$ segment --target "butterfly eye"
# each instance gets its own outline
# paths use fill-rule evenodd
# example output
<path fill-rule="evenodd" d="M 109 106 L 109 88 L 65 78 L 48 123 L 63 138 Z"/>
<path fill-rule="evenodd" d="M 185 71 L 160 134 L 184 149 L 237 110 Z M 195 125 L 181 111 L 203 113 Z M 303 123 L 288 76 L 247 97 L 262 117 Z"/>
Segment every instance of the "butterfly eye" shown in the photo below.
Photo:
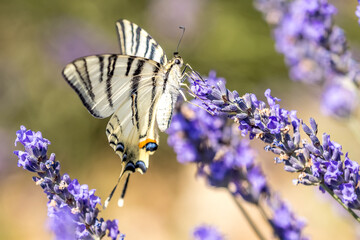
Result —
<path fill-rule="evenodd" d="M 181 63 L 179 59 L 175 59 L 175 64 L 179 64 L 178 65 Z"/>

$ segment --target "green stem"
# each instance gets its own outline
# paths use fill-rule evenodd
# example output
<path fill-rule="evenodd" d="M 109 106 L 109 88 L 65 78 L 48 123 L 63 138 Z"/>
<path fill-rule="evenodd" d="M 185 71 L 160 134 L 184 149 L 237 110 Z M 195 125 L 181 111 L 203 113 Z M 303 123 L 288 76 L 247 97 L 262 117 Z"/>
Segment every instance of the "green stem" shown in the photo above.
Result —
<path fill-rule="evenodd" d="M 354 211 L 344 204 L 340 198 L 336 195 L 335 195 L 333 191 L 326 186 L 326 185 L 322 183 L 323 184 L 320 184 L 322 188 L 326 190 L 339 204 L 343 206 L 343 208 L 349 212 L 355 219 L 356 220 L 359 222 L 360 222 L 360 218 Z"/>
<path fill-rule="evenodd" d="M 247 221 L 248 222 L 255 233 L 260 240 L 265 240 L 265 238 L 261 233 L 255 224 L 252 220 L 247 212 L 241 204 L 233 194 L 229 191 L 229 192 L 234 200 L 235 203 L 240 210 L 243 215 Z"/>
<path fill-rule="evenodd" d="M 257 207 L 259 210 L 259 211 L 264 219 L 265 221 L 269 222 L 269 221 L 270 217 L 269 219 L 268 215 L 264 209 L 262 205 L 263 204 L 258 203 Z"/>

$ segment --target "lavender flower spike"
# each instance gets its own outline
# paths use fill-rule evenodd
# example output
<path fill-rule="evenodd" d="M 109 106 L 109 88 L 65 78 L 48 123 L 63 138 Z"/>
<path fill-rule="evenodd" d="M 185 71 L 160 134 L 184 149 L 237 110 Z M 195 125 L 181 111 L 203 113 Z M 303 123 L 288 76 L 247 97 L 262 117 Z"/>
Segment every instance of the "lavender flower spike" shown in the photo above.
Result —
<path fill-rule="evenodd" d="M 106 221 L 102 218 L 98 218 L 99 209 L 95 206 L 100 203 L 100 198 L 95 195 L 95 189 L 89 190 L 88 185 L 80 185 L 77 179 L 71 180 L 68 174 L 60 175 L 60 163 L 55 160 L 55 155 L 53 152 L 48 158 L 47 152 L 50 141 L 42 137 L 41 132 L 35 132 L 28 130 L 22 125 L 16 133 L 17 137 L 15 141 L 15 146 L 19 142 L 25 147 L 25 151 L 13 151 L 18 157 L 18 166 L 38 174 L 32 178 L 36 183 L 42 187 L 49 200 L 48 207 L 49 224 L 57 239 L 102 239 L 108 230 L 108 236 L 114 240 L 119 238 L 124 239 L 124 235 L 120 233 L 118 229 L 117 220 L 111 221 Z"/>
<path fill-rule="evenodd" d="M 359 170 L 359 166 L 355 161 L 351 161 L 347 153 L 344 158 L 341 145 L 330 140 L 330 136 L 324 133 L 320 139 L 317 137 L 318 131 L 317 124 L 314 119 L 310 119 L 310 126 L 306 125 L 302 120 L 297 118 L 296 111 L 289 111 L 280 107 L 278 103 L 281 100 L 272 96 L 269 89 L 265 91 L 266 103 L 257 99 L 256 95 L 247 93 L 241 97 L 236 91 L 231 91 L 219 85 L 225 84 L 223 79 L 216 79 L 211 72 L 210 76 L 207 80 L 200 79 L 194 74 L 190 80 L 192 83 L 192 94 L 194 94 L 201 100 L 201 104 L 205 108 L 209 109 L 216 115 L 224 115 L 236 122 L 243 135 L 249 135 L 250 139 L 259 139 L 267 144 L 265 150 L 273 152 L 276 156 L 274 160 L 278 163 L 284 163 L 284 170 L 298 173 L 298 177 L 295 182 L 296 184 L 313 185 L 319 185 L 328 192 L 353 215 L 356 219 L 360 221 L 359 217 L 351 210 L 360 210 L 360 191 L 358 187 Z M 301 127 L 308 137 L 307 139 L 301 137 L 300 129 Z"/>
<path fill-rule="evenodd" d="M 285 61 L 289 68 L 290 77 L 294 80 L 312 84 L 323 84 L 327 87 L 324 91 L 322 108 L 324 109 L 325 113 L 340 117 L 348 117 L 357 108 L 359 100 L 358 96 L 360 64 L 353 57 L 348 47 L 344 31 L 334 23 L 334 16 L 336 13 L 337 9 L 326 0 L 296 0 L 292 1 L 276 0 L 255 0 L 255 5 L 258 10 L 263 13 L 265 20 L 274 27 L 273 33 L 275 40 L 276 50 L 285 56 Z M 359 7 L 355 13 L 360 16 Z"/>
<path fill-rule="evenodd" d="M 205 178 L 211 186 L 225 188 L 231 193 L 237 203 L 240 198 L 261 208 L 266 205 L 272 214 L 266 218 L 272 228 L 275 235 L 282 239 L 304 239 L 302 231 L 304 227 L 304 221 L 299 219 L 287 208 L 283 211 L 285 204 L 277 195 L 272 192 L 260 167 L 255 161 L 255 152 L 250 148 L 248 140 L 240 140 L 240 133 L 237 124 L 228 125 L 226 115 L 220 116 L 223 110 L 236 111 L 236 109 L 228 108 L 225 105 L 223 109 L 217 108 L 216 104 L 220 104 L 219 100 L 214 98 L 224 99 L 232 94 L 225 87 L 225 80 L 216 78 L 215 73 L 211 72 L 209 78 L 205 81 L 213 86 L 208 88 L 199 82 L 195 82 L 192 87 L 195 93 L 200 93 L 203 101 L 210 104 L 203 105 L 208 111 L 213 112 L 217 116 L 212 116 L 207 112 L 198 108 L 203 102 L 198 100 L 193 100 L 194 105 L 188 104 L 183 104 L 178 107 L 178 112 L 173 117 L 171 125 L 168 131 L 168 144 L 173 147 L 177 155 L 178 161 L 182 163 L 194 163 L 197 167 L 197 175 Z M 245 217 L 249 222 L 253 229 L 260 239 L 265 239 L 247 214 L 243 211 Z M 286 225 L 280 220 L 286 216 L 287 221 Z M 296 238 L 287 238 L 281 236 L 291 236 L 296 236 Z M 212 99 L 212 103 L 206 100 L 207 97 Z"/>

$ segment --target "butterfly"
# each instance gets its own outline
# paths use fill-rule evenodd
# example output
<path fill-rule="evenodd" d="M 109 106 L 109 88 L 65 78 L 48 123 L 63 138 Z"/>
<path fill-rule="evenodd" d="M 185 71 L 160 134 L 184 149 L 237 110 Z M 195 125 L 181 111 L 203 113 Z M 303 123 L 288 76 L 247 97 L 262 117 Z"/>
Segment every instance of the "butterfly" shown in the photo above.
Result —
<path fill-rule="evenodd" d="M 121 200 L 124 196 L 130 173 L 138 172 L 142 174 L 146 172 L 149 166 L 149 157 L 157 150 L 159 142 L 158 130 L 163 132 L 169 127 L 173 113 L 176 101 L 180 93 L 184 96 L 180 89 L 185 77 L 185 70 L 188 65 L 181 71 L 184 64 L 182 59 L 176 51 L 173 58 L 168 61 L 164 51 L 156 41 L 144 30 L 137 25 L 127 20 L 123 19 L 116 22 L 118 36 L 120 48 L 120 54 L 109 54 L 95 55 L 79 58 L 68 64 L 63 70 L 63 77 L 79 96 L 83 104 L 92 115 L 97 118 L 105 118 L 111 116 L 106 128 L 106 134 L 110 145 L 122 160 L 122 170 L 116 185 L 105 203 L 105 208 L 112 196 L 122 176 L 127 174 L 126 180 L 122 194 L 118 204 L 122 205 Z"/>

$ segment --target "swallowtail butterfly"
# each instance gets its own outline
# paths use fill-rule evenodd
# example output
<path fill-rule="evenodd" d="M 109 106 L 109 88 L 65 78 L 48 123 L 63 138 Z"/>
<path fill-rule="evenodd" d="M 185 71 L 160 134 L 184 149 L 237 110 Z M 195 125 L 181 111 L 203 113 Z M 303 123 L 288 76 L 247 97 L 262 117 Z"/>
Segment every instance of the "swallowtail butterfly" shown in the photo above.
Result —
<path fill-rule="evenodd" d="M 86 108 L 94 117 L 103 118 L 111 116 L 106 128 L 106 134 L 110 145 L 122 160 L 122 170 L 118 182 L 123 175 L 127 175 L 123 192 L 118 204 L 122 206 L 122 201 L 129 178 L 130 173 L 137 171 L 143 174 L 149 167 L 149 156 L 157 150 L 159 142 L 158 129 L 163 132 L 169 127 L 175 103 L 179 94 L 184 76 L 185 68 L 182 72 L 183 59 L 175 52 L 173 57 L 169 62 L 161 46 L 144 30 L 137 25 L 127 20 L 118 20 L 116 24 L 120 48 L 120 54 L 109 54 L 95 55 L 79 58 L 68 64 L 62 72 L 65 79 L 78 95 Z M 117 183 L 105 204 L 105 208 L 116 189 Z"/>

